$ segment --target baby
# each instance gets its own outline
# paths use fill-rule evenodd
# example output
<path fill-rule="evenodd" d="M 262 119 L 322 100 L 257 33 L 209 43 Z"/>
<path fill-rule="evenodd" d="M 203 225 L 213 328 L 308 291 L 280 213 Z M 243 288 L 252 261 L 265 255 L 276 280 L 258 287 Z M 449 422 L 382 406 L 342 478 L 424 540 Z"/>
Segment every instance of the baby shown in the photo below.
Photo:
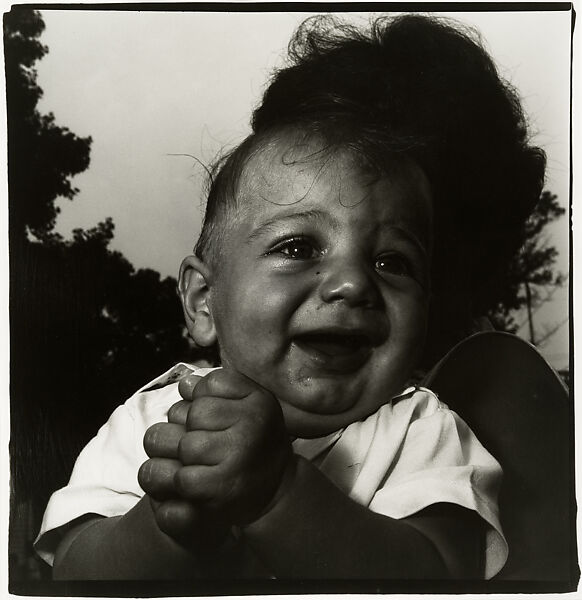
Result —
<path fill-rule="evenodd" d="M 338 578 L 490 578 L 502 567 L 507 555 L 496 503 L 502 470 L 465 424 L 428 389 L 408 385 L 414 369 L 463 333 L 439 335 L 440 315 L 456 309 L 459 330 L 466 335 L 484 286 L 518 246 L 523 222 L 540 192 L 544 167 L 543 153 L 526 145 L 524 120 L 512 91 L 500 81 L 488 56 L 476 43 L 456 29 L 430 18 L 411 16 L 378 20 L 368 34 L 321 19 L 305 23 L 289 48 L 294 64 L 276 74 L 253 118 L 253 134 L 218 164 L 213 174 L 203 229 L 194 254 L 181 263 L 179 290 L 190 335 L 200 347 L 219 347 L 221 368 L 212 370 L 180 364 L 143 388 L 118 409 L 80 455 L 68 486 L 52 495 L 36 548 L 54 567 L 55 577 L 65 579 L 144 579 L 217 577 Z M 506 253 L 496 262 L 486 252 L 494 244 Z M 478 269 L 479 285 L 466 266 Z"/>

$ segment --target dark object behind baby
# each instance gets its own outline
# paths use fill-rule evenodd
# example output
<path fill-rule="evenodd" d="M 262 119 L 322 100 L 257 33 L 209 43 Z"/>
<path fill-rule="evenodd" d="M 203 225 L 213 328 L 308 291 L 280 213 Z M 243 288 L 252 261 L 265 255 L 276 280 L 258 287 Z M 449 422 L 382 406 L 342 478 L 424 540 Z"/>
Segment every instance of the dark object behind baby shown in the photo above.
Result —
<path fill-rule="evenodd" d="M 579 577 L 576 548 L 574 483 L 573 408 L 563 383 L 532 345 L 510 334 L 489 331 L 466 339 L 449 352 L 430 373 L 424 383 L 439 394 L 440 399 L 465 420 L 483 444 L 500 462 L 505 473 L 500 495 L 501 520 L 510 549 L 508 562 L 495 579 L 506 581 L 551 582 L 568 582 L 575 590 Z"/>

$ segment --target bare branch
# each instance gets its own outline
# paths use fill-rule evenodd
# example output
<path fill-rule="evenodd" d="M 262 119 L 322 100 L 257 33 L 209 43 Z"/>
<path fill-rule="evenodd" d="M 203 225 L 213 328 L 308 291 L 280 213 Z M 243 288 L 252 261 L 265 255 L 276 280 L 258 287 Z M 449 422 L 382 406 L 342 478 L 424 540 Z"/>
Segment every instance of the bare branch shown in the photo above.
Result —
<path fill-rule="evenodd" d="M 561 327 L 569 321 L 569 316 L 564 319 L 548 331 L 545 334 L 542 338 L 537 341 L 536 347 L 541 348 Z"/>

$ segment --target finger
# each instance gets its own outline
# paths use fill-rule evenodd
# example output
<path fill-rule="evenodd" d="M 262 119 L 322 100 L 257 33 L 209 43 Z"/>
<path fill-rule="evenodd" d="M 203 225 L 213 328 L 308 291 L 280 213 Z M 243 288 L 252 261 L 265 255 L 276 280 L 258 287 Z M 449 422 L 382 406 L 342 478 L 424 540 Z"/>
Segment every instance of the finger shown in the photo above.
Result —
<path fill-rule="evenodd" d="M 222 431 L 236 424 L 240 418 L 241 407 L 238 402 L 230 399 L 221 398 L 210 396 L 202 396 L 194 399 L 189 408 L 185 425 L 187 430 L 195 430 Z"/>
<path fill-rule="evenodd" d="M 148 460 L 142 464 L 138 471 L 138 483 L 148 495 L 157 500 L 163 500 L 178 494 L 175 487 L 175 475 L 183 466 L 178 460 L 162 458 L 155 458 Z"/>
<path fill-rule="evenodd" d="M 193 532 L 200 520 L 200 511 L 192 504 L 186 500 L 178 499 L 170 499 L 160 503 L 153 504 L 156 520 L 160 529 L 169 535 L 175 538 L 183 538 L 187 537 L 189 533 Z"/>
<path fill-rule="evenodd" d="M 156 423 L 148 428 L 145 433 L 143 443 L 145 451 L 150 458 L 178 458 L 178 447 L 180 440 L 187 430 L 184 426 L 173 423 Z"/>
<path fill-rule="evenodd" d="M 181 498 L 192 501 L 202 503 L 208 508 L 215 508 L 215 499 L 221 498 L 227 485 L 223 470 L 218 466 L 196 465 L 183 466 L 175 473 L 174 480 L 174 487 Z"/>
<path fill-rule="evenodd" d="M 184 400 L 181 400 L 171 406 L 168 412 L 167 419 L 168 417 L 168 422 L 177 424 L 181 425 L 185 425 L 189 409 L 192 404 L 192 402 Z"/>
<path fill-rule="evenodd" d="M 214 516 L 187 501 L 173 499 L 164 502 L 154 507 L 156 521 L 161 530 L 183 544 L 190 547 L 216 546 L 223 542 L 230 530 L 229 524 L 218 519 Z"/>
<path fill-rule="evenodd" d="M 193 392 L 197 384 L 202 378 L 202 377 L 194 374 L 191 372 L 179 381 L 178 390 L 181 396 L 184 400 L 191 401 Z"/>
<path fill-rule="evenodd" d="M 180 439 L 178 451 L 178 457 L 182 465 L 206 465 L 210 466 L 219 464 L 226 458 L 227 448 L 226 440 L 227 434 L 221 431 L 205 431 L 198 430 L 188 432 Z"/>
<path fill-rule="evenodd" d="M 230 369 L 222 368 L 211 372 L 204 376 L 196 386 L 192 395 L 193 400 L 199 397 L 206 396 L 211 396 L 232 399 L 242 399 L 258 387 L 258 384 L 236 371 Z"/>

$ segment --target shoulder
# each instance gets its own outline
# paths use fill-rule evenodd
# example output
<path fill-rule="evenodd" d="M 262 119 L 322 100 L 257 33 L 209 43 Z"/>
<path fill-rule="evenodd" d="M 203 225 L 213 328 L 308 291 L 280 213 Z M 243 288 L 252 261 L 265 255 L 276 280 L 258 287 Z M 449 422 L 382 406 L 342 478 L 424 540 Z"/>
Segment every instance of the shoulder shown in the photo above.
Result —
<path fill-rule="evenodd" d="M 380 409 L 380 420 L 392 421 L 392 428 L 396 423 L 402 434 L 402 446 L 401 460 L 406 454 L 417 458 L 423 455 L 436 462 L 451 460 L 455 463 L 466 461 L 473 464 L 490 465 L 493 469 L 498 469 L 498 464 L 483 446 L 462 418 L 441 401 L 435 392 L 425 387 L 414 387 L 406 390 L 400 395 L 394 398 L 392 402 Z"/>
<path fill-rule="evenodd" d="M 394 399 L 383 411 L 391 411 L 392 417 L 398 424 L 401 435 L 400 444 L 385 478 L 379 486 L 369 506 L 371 510 L 396 518 L 403 518 L 416 514 L 432 505 L 452 504 L 474 511 L 487 523 L 486 573 L 489 577 L 500 569 L 507 556 L 507 548 L 500 525 L 497 501 L 502 474 L 500 465 L 481 443 L 469 427 L 458 414 L 448 408 L 435 393 L 425 388 L 415 388 Z"/>
<path fill-rule="evenodd" d="M 502 472 L 498 463 L 484 447 L 464 420 L 439 399 L 436 393 L 427 388 L 417 387 L 408 389 L 390 403 L 391 418 L 398 422 L 402 432 L 402 443 L 398 463 L 394 468 L 394 474 L 404 474 L 411 469 L 415 470 L 427 468 L 428 463 L 433 469 L 465 465 L 472 473 L 472 477 L 480 476 L 481 468 L 488 473 L 495 474 Z"/>
<path fill-rule="evenodd" d="M 379 412 L 389 412 L 395 417 L 402 417 L 406 418 L 412 422 L 421 419 L 437 415 L 442 416 L 447 415 L 451 412 L 445 403 L 441 402 L 437 394 L 428 388 L 417 386 L 406 388 L 401 394 L 394 397 L 391 402 L 381 407 Z"/>
<path fill-rule="evenodd" d="M 448 422 L 455 419 L 454 414 L 441 402 L 436 394 L 427 388 L 417 387 L 409 387 L 382 406 L 374 413 L 361 421 L 354 422 L 341 432 L 341 444 L 353 444 L 381 448 L 380 452 L 387 455 L 395 452 L 402 445 L 417 431 L 430 432 L 431 437 L 439 437 Z"/>

